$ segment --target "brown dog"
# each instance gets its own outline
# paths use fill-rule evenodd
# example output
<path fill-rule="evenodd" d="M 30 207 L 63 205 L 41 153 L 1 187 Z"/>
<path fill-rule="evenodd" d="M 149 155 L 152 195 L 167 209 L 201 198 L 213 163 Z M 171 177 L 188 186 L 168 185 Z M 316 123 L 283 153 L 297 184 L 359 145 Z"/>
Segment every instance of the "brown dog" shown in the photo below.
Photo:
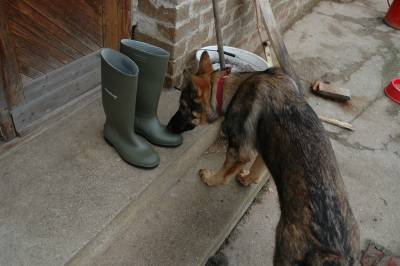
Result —
<path fill-rule="evenodd" d="M 246 186 L 258 180 L 265 173 L 267 165 L 277 186 L 281 210 L 281 216 L 276 232 L 276 243 L 274 259 L 274 265 L 356 265 L 359 248 L 359 230 L 348 201 L 343 182 L 332 147 L 323 127 L 315 113 L 300 94 L 293 80 L 278 69 L 269 69 L 263 72 L 240 73 L 230 74 L 226 71 L 213 71 L 208 54 L 204 52 L 201 57 L 198 74 L 191 76 L 191 84 L 182 91 L 179 109 L 167 127 L 174 132 L 182 132 L 191 129 L 200 124 L 210 123 L 221 115 L 226 116 L 221 127 L 228 140 L 228 147 L 224 164 L 217 172 L 205 169 L 199 171 L 202 181 L 210 186 L 222 185 L 232 176 L 239 172 L 238 181 Z M 242 170 L 245 164 L 250 161 L 250 153 L 254 149 L 259 153 L 248 173 Z"/>

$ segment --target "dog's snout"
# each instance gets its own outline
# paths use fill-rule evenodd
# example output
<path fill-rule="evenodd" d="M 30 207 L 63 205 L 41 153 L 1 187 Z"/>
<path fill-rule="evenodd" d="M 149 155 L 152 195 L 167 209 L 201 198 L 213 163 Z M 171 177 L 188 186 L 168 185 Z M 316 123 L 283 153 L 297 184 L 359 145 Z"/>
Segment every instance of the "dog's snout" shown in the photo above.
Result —
<path fill-rule="evenodd" d="M 173 128 L 171 121 L 173 120 L 170 120 L 167 126 L 167 130 L 173 133 L 175 133 L 174 126 Z"/>
<path fill-rule="evenodd" d="M 177 133 L 176 130 L 176 123 L 175 121 L 179 111 L 178 112 L 174 114 L 174 115 L 170 120 L 167 125 L 167 129 L 171 132 L 173 133 Z"/>
<path fill-rule="evenodd" d="M 178 110 L 174 115 L 169 122 L 167 126 L 167 129 L 171 132 L 177 134 L 193 129 L 196 126 L 192 124 L 190 120 L 186 119 L 185 118 L 185 117 L 181 111 L 182 110 Z"/>
<path fill-rule="evenodd" d="M 167 126 L 167 128 L 170 132 L 178 134 L 178 133 L 182 133 L 180 131 L 180 126 L 183 122 L 183 118 L 182 114 L 179 109 L 170 120 Z"/>

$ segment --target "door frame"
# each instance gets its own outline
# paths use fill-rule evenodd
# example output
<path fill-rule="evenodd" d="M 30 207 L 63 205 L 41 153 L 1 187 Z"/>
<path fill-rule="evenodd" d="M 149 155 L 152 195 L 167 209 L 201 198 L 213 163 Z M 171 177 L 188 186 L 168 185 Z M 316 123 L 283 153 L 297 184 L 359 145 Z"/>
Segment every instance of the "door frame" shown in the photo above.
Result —
<path fill-rule="evenodd" d="M 132 29 L 132 0 L 103 0 L 103 39 L 103 47 L 106 47 L 115 49 L 119 49 L 119 44 L 121 39 L 126 38 L 130 38 Z"/>
<path fill-rule="evenodd" d="M 3 89 L 5 99 L 9 108 L 13 107 L 23 100 L 23 89 L 21 79 L 19 73 L 19 69 L 16 55 L 13 42 L 9 37 L 8 18 L 6 10 L 6 0 L 0 0 L 0 56 L 1 68 L 0 70 L 2 75 Z"/>

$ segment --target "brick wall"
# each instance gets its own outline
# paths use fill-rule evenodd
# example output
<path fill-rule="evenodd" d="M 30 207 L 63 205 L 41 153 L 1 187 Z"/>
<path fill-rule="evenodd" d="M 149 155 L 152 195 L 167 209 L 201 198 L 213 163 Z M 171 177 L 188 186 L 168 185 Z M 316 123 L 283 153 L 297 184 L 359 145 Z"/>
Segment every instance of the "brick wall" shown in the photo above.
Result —
<path fill-rule="evenodd" d="M 134 39 L 148 42 L 168 50 L 171 54 L 165 86 L 169 88 L 179 87 L 182 81 L 182 71 L 186 68 L 190 68 L 194 61 L 194 53 L 198 48 L 216 43 L 215 39 L 212 0 L 133 0 L 133 25 L 136 25 L 134 33 Z M 256 52 L 262 48 L 256 25 L 256 11 L 253 0 L 219 0 L 219 6 L 224 44 L 244 49 L 249 51 Z M 320 0 L 270 0 L 275 15 L 282 30 L 286 30 L 289 26 L 315 5 Z"/>

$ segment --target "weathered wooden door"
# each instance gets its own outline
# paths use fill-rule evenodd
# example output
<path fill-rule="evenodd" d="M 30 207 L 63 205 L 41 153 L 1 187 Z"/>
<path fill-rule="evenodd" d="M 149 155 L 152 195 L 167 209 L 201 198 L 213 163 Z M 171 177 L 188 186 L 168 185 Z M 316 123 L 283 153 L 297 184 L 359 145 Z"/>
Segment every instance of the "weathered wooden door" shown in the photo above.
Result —
<path fill-rule="evenodd" d="M 99 65 L 98 52 L 101 47 L 109 47 L 118 48 L 119 39 L 129 37 L 130 33 L 131 0 L 0 0 L 0 58 L 2 77 L 0 99 L 0 109 L 5 109 L 5 103 L 13 118 L 16 131 L 20 133 L 26 129 L 32 122 L 46 113 L 88 90 L 99 83 Z"/>

